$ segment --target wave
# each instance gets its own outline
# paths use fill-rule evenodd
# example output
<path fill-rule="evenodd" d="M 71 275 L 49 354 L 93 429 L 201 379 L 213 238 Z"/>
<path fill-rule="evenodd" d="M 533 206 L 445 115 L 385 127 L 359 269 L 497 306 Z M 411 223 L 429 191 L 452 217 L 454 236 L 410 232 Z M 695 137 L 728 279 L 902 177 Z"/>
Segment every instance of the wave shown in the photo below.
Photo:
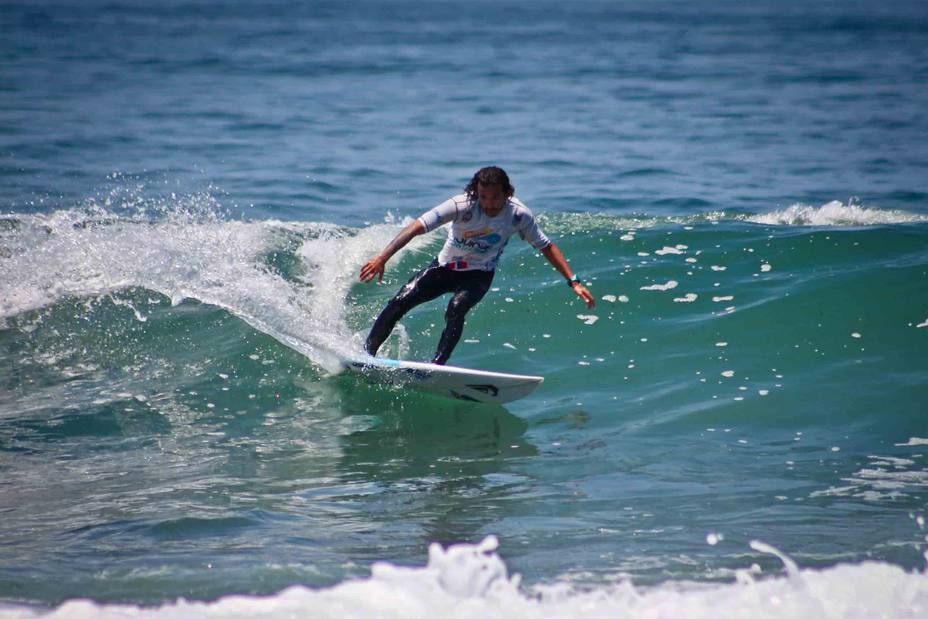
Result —
<path fill-rule="evenodd" d="M 795 204 L 785 209 L 763 214 L 743 216 L 743 220 L 748 222 L 771 225 L 812 226 L 873 226 L 927 222 L 928 216 L 897 210 L 888 210 L 864 207 L 852 201 L 845 204 L 836 200 L 817 207 L 801 204 Z"/>
<path fill-rule="evenodd" d="M 355 270 L 372 246 L 384 244 L 395 228 L 387 224 L 354 230 L 325 223 L 289 223 L 270 220 L 248 222 L 227 220 L 205 196 L 195 207 L 180 206 L 152 217 L 134 212 L 123 214 L 95 205 L 43 214 L 8 216 L 0 228 L 0 260 L 4 274 L 0 283 L 0 325 L 16 316 L 46 308 L 69 298 L 110 296 L 113 303 L 129 305 L 138 320 L 144 320 L 144 310 L 112 294 L 136 287 L 166 296 L 174 307 L 188 298 L 220 307 L 326 368 L 335 369 L 338 356 L 360 346 L 346 325 L 344 299 L 355 278 Z"/>
<path fill-rule="evenodd" d="M 847 463 L 780 496 L 822 505 L 868 503 L 840 517 L 864 530 L 876 512 L 883 527 L 900 511 L 921 511 L 927 478 L 916 455 L 874 446 L 922 446 L 920 419 L 926 373 L 918 339 L 928 321 L 920 282 L 926 259 L 923 226 L 881 224 L 873 230 L 775 227 L 735 215 L 703 214 L 669 226 L 666 218 L 556 213 L 545 222 L 601 301 L 593 313 L 577 307 L 555 272 L 524 243 L 514 242 L 492 294 L 471 317 L 459 359 L 476 367 L 520 367 L 551 376 L 547 393 L 527 402 L 510 421 L 535 421 L 532 437 L 520 425 L 498 443 L 521 454 L 549 449 L 528 440 L 546 436 L 545 419 L 597 417 L 591 449 L 619 437 L 654 436 L 633 458 L 653 458 L 653 444 L 668 445 L 695 470 L 686 479 L 717 478 L 718 455 L 699 460 L 709 443 L 765 467 L 761 474 L 779 487 L 794 488 L 794 464 L 822 468 L 818 447 Z M 400 283 L 439 246 L 441 233 L 420 238 L 390 265 L 388 286 L 356 286 L 358 265 L 395 235 L 403 222 L 389 221 L 360 229 L 317 222 L 231 220 L 195 197 L 156 214 L 89 206 L 39 215 L 10 215 L 0 225 L 0 314 L 9 324 L 7 356 L 13 397 L 4 402 L 22 449 L 44 462 L 54 462 L 58 443 L 81 435 L 90 445 L 126 437 L 135 442 L 187 428 L 206 436 L 219 425 L 230 445 L 245 437 L 267 449 L 270 435 L 254 433 L 282 400 L 296 418 L 308 421 L 313 452 L 349 470 L 390 469 L 400 478 L 434 475 L 427 465 L 451 452 L 482 459 L 487 431 L 480 424 L 471 450 L 429 402 L 318 377 L 234 321 L 224 320 L 230 313 L 326 369 L 327 358 L 359 346 L 359 331 Z M 55 609 L 0 606 L 0 616 L 257 616 L 422 616 L 439 614 L 518 617 L 657 615 L 716 616 L 721 605 L 741 616 L 914 616 L 927 597 L 919 555 L 897 558 L 894 547 L 923 549 L 921 537 L 892 532 L 858 544 L 840 538 L 814 559 L 817 570 L 787 569 L 786 577 L 770 574 L 768 560 L 729 542 L 716 549 L 722 555 L 676 576 L 662 567 L 682 555 L 642 550 L 653 568 L 626 561 L 615 567 L 618 585 L 604 587 L 601 570 L 578 559 L 576 573 L 547 567 L 548 585 L 525 586 L 509 574 L 493 543 L 433 550 L 423 568 L 379 563 L 370 576 L 325 589 L 296 587 L 265 597 L 225 597 L 208 602 L 173 601 L 179 586 L 152 600 L 129 579 L 113 575 L 123 598 L 83 580 L 58 597 L 40 592 L 16 599 L 54 604 L 86 591 L 100 599 L 132 600 L 132 607 L 73 600 Z M 261 578 L 258 571 L 232 583 L 216 574 L 210 584 L 216 596 L 245 591 L 269 593 L 294 582 L 320 586 L 334 581 L 307 581 L 303 572 L 266 588 L 235 584 Z M 432 345 L 441 312 L 425 311 L 408 318 L 414 356 Z M 346 436 L 374 422 L 390 428 L 388 438 Z M 303 562 L 305 546 L 280 544 L 273 553 Z M 826 563 L 869 555 L 890 562 L 822 567 Z M 398 435 L 421 451 L 377 451 Z M 279 444 L 289 449 L 292 424 L 277 424 Z M 147 535 L 122 539 L 129 550 L 151 546 Z M 757 521 L 755 509 L 732 517 L 739 525 Z M 121 451 L 108 465 L 121 471 L 127 463 Z M 498 413 L 483 417 L 499 438 Z M 767 572 L 736 571 L 756 560 Z M 187 298 L 222 308 L 179 306 Z M 677 544 L 670 531 L 661 533 L 665 550 Z M 803 439 L 795 460 L 786 444 Z M 203 452 L 180 450 L 193 463 Z M 202 449 L 214 448 L 209 440 L 190 440 Z M 156 560 L 138 571 L 166 569 Z M 592 585 L 580 567 L 597 570 Z M 438 429 L 423 436 L 424 419 Z M 331 420 L 341 434 L 313 419 Z M 678 437 L 701 436 L 688 447 Z M 47 553 L 39 571 L 56 559 Z M 25 522 L 36 510 L 22 509 Z"/>
<path fill-rule="evenodd" d="M 870 206 L 864 206 L 854 201 L 845 203 L 836 200 L 817 206 L 798 203 L 786 208 L 763 213 L 740 213 L 721 210 L 699 212 L 691 215 L 656 216 L 641 214 L 619 215 L 599 212 L 541 214 L 540 219 L 545 226 L 545 230 L 559 234 L 599 231 L 630 231 L 667 225 L 683 226 L 714 225 L 728 222 L 780 226 L 811 227 L 863 227 L 923 223 L 928 222 L 928 215 L 908 211 L 884 209 Z"/>
<path fill-rule="evenodd" d="M 581 591 L 564 582 L 536 586 L 527 591 L 521 588 L 519 575 L 509 575 L 505 562 L 497 555 L 498 541 L 491 535 L 478 544 L 431 545 L 426 567 L 402 567 L 384 561 L 373 564 L 370 578 L 347 581 L 325 590 L 294 586 L 268 597 L 233 595 L 211 602 L 178 601 L 157 607 L 100 604 L 87 600 L 71 600 L 50 611 L 18 606 L 0 607 L 0 618 L 16 619 L 91 616 L 103 619 L 129 616 L 156 619 L 182 619 L 200 617 L 382 617 L 503 617 L 517 619 L 561 617 L 687 617 L 691 619 L 719 617 L 719 608 L 725 608 L 724 616 L 785 619 L 804 617 L 918 617 L 928 605 L 928 578 L 925 571 L 908 572 L 897 566 L 879 562 L 837 566 L 825 570 L 801 569 L 788 557 L 761 541 L 750 543 L 755 552 L 776 556 L 784 565 L 785 575 L 765 576 L 757 563 L 734 574 L 734 582 L 711 585 L 679 581 L 646 588 L 635 587 L 628 579 L 614 585 Z M 710 535 L 706 541 L 713 545 L 725 538 Z"/>
<path fill-rule="evenodd" d="M 329 223 L 268 220 L 242 221 L 228 218 L 209 195 L 183 196 L 162 204 L 150 204 L 131 195 L 119 197 L 120 205 L 90 203 L 76 208 L 48 213 L 6 215 L 0 222 L 0 327 L 24 313 L 38 311 L 70 298 L 108 297 L 113 303 L 127 307 L 139 321 L 145 321 L 145 309 L 114 293 L 135 288 L 165 295 L 175 307 L 187 298 L 221 307 L 328 370 L 336 371 L 338 358 L 360 350 L 360 327 L 384 300 L 373 285 L 360 292 L 353 290 L 359 265 L 394 236 L 402 224 L 393 219 L 358 229 Z M 688 255 L 686 265 L 696 265 L 714 251 L 705 243 L 722 242 L 712 227 L 727 223 L 727 232 L 743 238 L 745 225 L 810 226 L 880 226 L 928 221 L 927 216 L 834 202 L 816 208 L 802 205 L 763 215 L 730 215 L 723 212 L 708 212 L 686 217 L 623 216 L 595 213 L 564 213 L 542 216 L 543 226 L 574 251 L 586 251 L 617 236 L 624 243 L 609 250 L 613 260 L 625 260 L 628 251 L 639 249 L 638 256 L 647 256 L 653 249 L 640 238 L 649 230 L 663 225 L 681 226 L 703 236 L 704 255 Z M 415 240 L 404 252 L 414 253 L 437 245 L 441 231 Z M 668 252 L 655 247 L 658 258 Z M 407 272 L 405 265 L 393 273 Z M 364 314 L 353 326 L 352 319 Z"/>

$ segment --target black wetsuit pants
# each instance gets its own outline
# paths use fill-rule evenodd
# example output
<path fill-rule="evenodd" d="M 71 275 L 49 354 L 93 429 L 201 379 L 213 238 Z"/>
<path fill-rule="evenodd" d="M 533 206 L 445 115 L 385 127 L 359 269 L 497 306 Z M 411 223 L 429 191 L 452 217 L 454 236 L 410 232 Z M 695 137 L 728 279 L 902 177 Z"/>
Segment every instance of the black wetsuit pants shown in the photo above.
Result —
<path fill-rule="evenodd" d="M 376 319 L 366 340 L 365 349 L 369 354 L 374 355 L 392 331 L 399 320 L 414 307 L 448 293 L 453 293 L 445 314 L 445 325 L 432 363 L 445 364 L 462 336 L 466 313 L 481 300 L 489 289 L 494 275 L 493 271 L 472 270 L 460 271 L 439 265 L 436 260 L 411 278 L 398 292 Z"/>

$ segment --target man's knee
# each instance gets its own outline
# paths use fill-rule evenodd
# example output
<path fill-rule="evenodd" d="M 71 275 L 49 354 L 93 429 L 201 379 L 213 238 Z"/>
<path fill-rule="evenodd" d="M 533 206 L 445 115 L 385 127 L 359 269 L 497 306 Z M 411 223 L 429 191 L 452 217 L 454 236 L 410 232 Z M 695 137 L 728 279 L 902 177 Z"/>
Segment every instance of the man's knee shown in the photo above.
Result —
<path fill-rule="evenodd" d="M 465 295 L 457 295 L 452 298 L 447 307 L 445 315 L 446 322 L 450 322 L 463 319 L 466 314 L 471 308 L 473 304 L 469 298 Z"/>

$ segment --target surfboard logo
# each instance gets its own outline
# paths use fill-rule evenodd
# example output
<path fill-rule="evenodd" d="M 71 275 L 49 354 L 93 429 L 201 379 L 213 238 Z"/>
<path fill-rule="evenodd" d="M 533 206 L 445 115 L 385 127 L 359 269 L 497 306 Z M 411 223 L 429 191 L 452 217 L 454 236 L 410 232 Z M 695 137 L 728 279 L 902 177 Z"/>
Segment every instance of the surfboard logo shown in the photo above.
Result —
<path fill-rule="evenodd" d="M 489 384 L 468 384 L 467 387 L 488 395 L 492 397 L 498 397 L 499 389 L 495 385 Z"/>
<path fill-rule="evenodd" d="M 426 370 L 417 369 L 413 368 L 400 368 L 404 374 L 416 380 L 420 381 L 428 379 L 431 373 Z"/>

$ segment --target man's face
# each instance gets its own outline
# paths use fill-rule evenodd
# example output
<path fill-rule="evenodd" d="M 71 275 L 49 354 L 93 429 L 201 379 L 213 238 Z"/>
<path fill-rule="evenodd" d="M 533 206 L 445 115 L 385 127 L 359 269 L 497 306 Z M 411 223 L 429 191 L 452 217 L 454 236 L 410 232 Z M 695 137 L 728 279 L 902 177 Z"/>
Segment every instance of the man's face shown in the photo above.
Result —
<path fill-rule="evenodd" d="M 505 205 L 508 198 L 503 191 L 501 185 L 487 185 L 482 183 L 478 183 L 478 189 L 477 193 L 480 206 L 484 213 L 491 218 L 499 215 Z"/>

